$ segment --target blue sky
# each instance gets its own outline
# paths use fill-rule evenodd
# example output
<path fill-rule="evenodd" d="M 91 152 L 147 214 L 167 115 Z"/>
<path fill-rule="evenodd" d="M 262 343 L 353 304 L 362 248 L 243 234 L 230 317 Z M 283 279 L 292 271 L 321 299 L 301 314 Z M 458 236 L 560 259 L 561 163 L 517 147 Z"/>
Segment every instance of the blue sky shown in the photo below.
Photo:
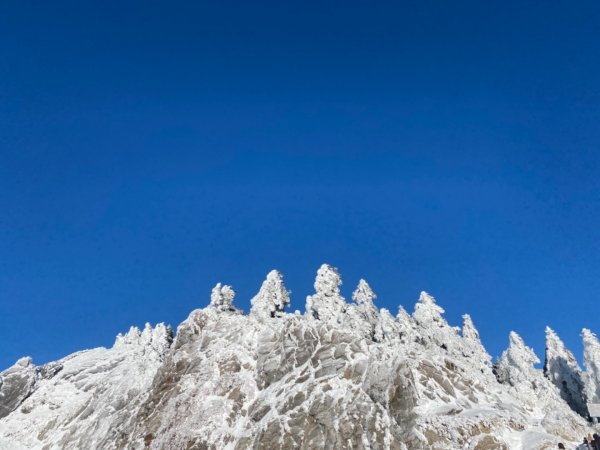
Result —
<path fill-rule="evenodd" d="M 40 364 L 80 349 L 112 344 L 115 335 L 131 326 L 163 321 L 177 326 L 193 309 L 206 306 L 212 286 L 219 281 L 235 286 L 238 305 L 246 309 L 269 269 L 281 269 L 292 292 L 292 308 L 303 310 L 319 264 L 329 262 L 341 270 L 347 299 L 361 276 L 367 279 L 379 296 L 377 304 L 395 313 L 400 303 L 411 311 L 421 289 L 432 293 L 446 310 L 449 323 L 459 326 L 462 313 L 470 312 L 489 351 L 496 357 L 507 345 L 509 331 L 514 329 L 543 357 L 544 326 L 549 324 L 580 357 L 580 329 L 585 326 L 598 332 L 600 181 L 600 5 L 596 2 L 187 2 L 8 2 L 0 4 L 0 325 L 0 368 L 27 354 Z"/>

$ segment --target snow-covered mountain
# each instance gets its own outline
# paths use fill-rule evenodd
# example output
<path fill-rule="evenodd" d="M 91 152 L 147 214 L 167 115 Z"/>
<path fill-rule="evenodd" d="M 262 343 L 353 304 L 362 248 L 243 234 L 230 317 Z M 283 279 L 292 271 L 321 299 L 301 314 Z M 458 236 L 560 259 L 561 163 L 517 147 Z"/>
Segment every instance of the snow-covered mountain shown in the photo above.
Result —
<path fill-rule="evenodd" d="M 469 315 L 465 315 L 462 327 L 449 326 L 434 298 L 423 291 L 411 316 L 401 306 L 396 316 L 374 305 L 375 294 L 365 280 L 361 280 L 349 303 L 340 295 L 341 278 L 337 270 L 325 264 L 317 272 L 314 294 L 307 297 L 305 314 L 284 312 L 290 301 L 281 273 L 272 270 L 253 300 L 250 314 L 245 315 L 233 305 L 235 291 L 229 286 L 219 284 L 213 289 L 209 306 L 194 311 L 178 328 L 174 338 L 172 330 L 163 324 L 118 335 L 113 347 L 82 351 L 41 367 L 24 357 L 0 374 L 0 449 L 302 449 L 532 449 L 555 448 L 558 441 L 573 444 L 596 429 L 585 419 L 587 402 L 600 400 L 600 342 L 590 330 L 583 330 L 585 372 L 580 369 L 575 358 L 552 329 L 547 329 L 546 359 L 543 370 L 534 367 L 540 360 L 515 332 L 510 334 L 508 348 L 494 365 Z"/>

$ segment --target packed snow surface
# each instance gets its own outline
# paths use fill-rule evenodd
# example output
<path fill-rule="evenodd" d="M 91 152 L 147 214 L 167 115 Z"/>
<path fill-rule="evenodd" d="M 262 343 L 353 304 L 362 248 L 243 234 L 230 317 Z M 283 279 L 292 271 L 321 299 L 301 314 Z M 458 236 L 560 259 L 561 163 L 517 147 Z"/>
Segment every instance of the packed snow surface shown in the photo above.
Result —
<path fill-rule="evenodd" d="M 325 264 L 317 271 L 314 294 L 307 297 L 305 314 L 284 312 L 291 302 L 281 273 L 272 270 L 251 303 L 251 314 L 245 315 L 233 305 L 235 292 L 229 285 L 216 284 L 207 307 L 193 311 L 178 328 L 174 338 L 172 330 L 163 324 L 130 331 L 117 337 L 113 347 L 82 351 L 42 366 L 35 366 L 30 358 L 23 358 L 0 374 L 0 449 L 383 449 L 414 450 L 429 449 L 515 450 L 552 449 L 562 442 L 573 447 L 583 436 L 597 431 L 587 419 L 587 403 L 600 400 L 600 345 L 592 330 L 583 330 L 585 372 L 579 367 L 575 358 L 552 329 L 547 328 L 544 370 L 534 367 L 540 360 L 514 331 L 509 335 L 509 347 L 494 365 L 470 316 L 464 314 L 462 327 L 450 326 L 443 317 L 444 311 L 430 294 L 421 293 L 412 315 L 400 306 L 396 316 L 374 305 L 375 294 L 367 282 L 361 279 L 349 303 L 340 294 L 341 276 L 335 268 Z"/>

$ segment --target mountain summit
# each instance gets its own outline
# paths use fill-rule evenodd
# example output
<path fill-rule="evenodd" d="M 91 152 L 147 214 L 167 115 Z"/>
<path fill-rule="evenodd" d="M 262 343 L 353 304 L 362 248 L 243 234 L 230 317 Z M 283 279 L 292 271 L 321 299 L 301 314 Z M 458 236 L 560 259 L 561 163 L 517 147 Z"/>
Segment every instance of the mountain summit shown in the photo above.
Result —
<path fill-rule="evenodd" d="M 29 358 L 22 358 L 0 375 L 0 449 L 233 449 L 348 449 L 449 450 L 534 449 L 555 448 L 558 442 L 573 444 L 595 429 L 587 419 L 586 402 L 598 402 L 600 379 L 600 345 L 591 330 L 583 330 L 585 372 L 554 331 L 548 328 L 544 370 L 534 367 L 541 361 L 516 332 L 510 332 L 509 347 L 493 365 L 470 315 L 464 315 L 462 328 L 449 325 L 434 297 L 422 291 L 412 316 L 401 306 L 396 317 L 373 304 L 376 296 L 367 282 L 361 279 L 349 303 L 340 294 L 341 277 L 337 269 L 325 264 L 316 272 L 315 293 L 307 297 L 305 314 L 285 312 L 291 301 L 280 272 L 271 271 L 253 300 L 248 316 L 233 305 L 235 292 L 229 285 L 216 284 L 207 307 L 193 311 L 175 332 L 163 324 L 132 329 L 117 338 L 113 347 L 81 351 L 44 366 L 35 366 Z"/>

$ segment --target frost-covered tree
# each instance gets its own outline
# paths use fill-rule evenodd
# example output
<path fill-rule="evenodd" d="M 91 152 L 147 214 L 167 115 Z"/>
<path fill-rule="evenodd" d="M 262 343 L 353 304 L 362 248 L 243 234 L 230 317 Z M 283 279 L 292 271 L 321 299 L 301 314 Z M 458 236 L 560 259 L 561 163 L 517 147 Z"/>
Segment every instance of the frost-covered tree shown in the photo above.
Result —
<path fill-rule="evenodd" d="M 355 303 L 359 305 L 364 305 L 370 308 L 374 307 L 373 303 L 377 296 L 373 291 L 369 285 L 364 279 L 360 279 L 357 287 L 353 293 L 352 298 Z"/>
<path fill-rule="evenodd" d="M 511 331 L 509 337 L 509 345 L 508 349 L 504 351 L 495 366 L 495 370 L 496 376 L 499 382 L 508 384 L 512 386 L 522 386 L 531 389 L 537 389 L 536 380 L 540 377 L 533 365 L 541 362 L 532 349 L 526 346 L 522 338 L 516 332 Z"/>
<path fill-rule="evenodd" d="M 409 342 L 413 342 L 415 337 L 415 325 L 413 319 L 403 306 L 400 305 L 396 317 L 396 323 L 397 321 L 401 341 L 406 343 Z"/>
<path fill-rule="evenodd" d="M 343 320 L 344 324 L 358 333 L 365 338 L 372 339 L 379 342 L 383 337 L 382 332 L 376 333 L 375 329 L 378 325 L 379 319 L 379 312 L 373 302 L 376 297 L 376 295 L 365 280 L 361 279 L 352 295 L 354 303 L 345 305 L 346 313 Z"/>
<path fill-rule="evenodd" d="M 463 321 L 463 325 L 461 331 L 463 342 L 462 349 L 463 347 L 463 355 L 480 361 L 482 365 L 482 369 L 487 368 L 488 372 L 491 365 L 491 356 L 489 355 L 481 342 L 479 333 L 474 324 L 469 314 L 462 315 Z"/>
<path fill-rule="evenodd" d="M 418 328 L 418 334 L 431 341 L 434 345 L 447 350 L 451 347 L 455 346 L 458 336 L 457 329 L 451 327 L 443 317 L 444 309 L 438 305 L 433 297 L 424 291 L 422 291 L 412 316 Z"/>
<path fill-rule="evenodd" d="M 235 296 L 235 292 L 231 286 L 227 285 L 222 285 L 221 283 L 217 283 L 215 287 L 212 289 L 211 296 L 211 300 L 210 305 L 220 311 L 238 311 L 233 305 L 233 300 Z"/>
<path fill-rule="evenodd" d="M 545 360 L 543 371 L 545 376 L 559 389 L 561 396 L 574 411 L 583 416 L 587 416 L 587 408 L 585 399 L 584 388 L 582 377 L 582 372 L 572 352 L 568 350 L 562 341 L 558 336 L 549 326 L 545 328 L 546 337 Z"/>
<path fill-rule="evenodd" d="M 401 337 L 400 330 L 398 324 L 393 315 L 386 308 L 382 308 L 378 313 L 379 319 L 375 326 L 374 336 L 374 340 L 378 342 L 382 342 L 384 340 L 389 340 L 396 339 Z"/>
<path fill-rule="evenodd" d="M 462 334 L 463 338 L 480 343 L 480 336 L 478 331 L 475 327 L 471 317 L 469 314 L 465 314 L 461 317 L 463 318 Z"/>
<path fill-rule="evenodd" d="M 113 348 L 120 348 L 128 346 L 133 348 L 140 353 L 152 358 L 160 360 L 167 352 L 173 341 L 173 331 L 171 327 L 162 323 L 157 324 L 156 327 L 152 327 L 150 323 L 146 323 L 143 332 L 138 327 L 132 326 L 128 332 L 124 334 L 118 334 L 115 341 Z"/>
<path fill-rule="evenodd" d="M 279 317 L 283 315 L 285 308 L 289 306 L 290 302 L 290 298 L 289 293 L 284 284 L 282 273 L 276 270 L 272 270 L 267 276 L 259 291 L 251 301 L 252 307 L 250 313 L 256 317 L 267 318 Z"/>
<path fill-rule="evenodd" d="M 592 403 L 600 403 L 600 343 L 596 335 L 591 330 L 584 328 L 582 331 L 583 344 L 584 348 L 583 361 L 586 370 L 584 375 L 585 391 L 588 401 Z"/>
<path fill-rule="evenodd" d="M 314 285 L 316 293 L 307 297 L 306 304 L 306 311 L 309 316 L 329 322 L 341 323 L 342 319 L 342 315 L 346 309 L 346 303 L 340 292 L 340 287 L 342 283 L 339 272 L 333 267 L 327 264 L 323 264 L 318 270 Z"/>
<path fill-rule="evenodd" d="M 554 383 L 544 376 L 543 371 L 533 366 L 541 362 L 532 349 L 526 346 L 521 337 L 516 332 L 510 332 L 510 344 L 494 366 L 494 372 L 498 381 L 508 387 L 510 392 L 534 413 L 543 416 L 541 423 L 546 429 L 560 430 L 571 429 L 580 429 L 585 422 L 582 417 L 573 410 L 561 396 L 561 392 Z"/>
<path fill-rule="evenodd" d="M 357 309 L 360 313 L 369 323 L 373 324 L 378 321 L 379 313 L 378 308 L 374 305 L 374 301 L 377 297 L 376 295 L 369 285 L 364 279 L 360 279 L 357 287 L 353 293 L 352 298 L 356 305 Z"/>
<path fill-rule="evenodd" d="M 420 294 L 419 300 L 415 306 L 415 310 L 413 314 L 414 320 L 420 325 L 424 327 L 435 326 L 446 326 L 447 322 L 443 317 L 444 309 L 437 304 L 434 298 L 423 290 Z"/>

